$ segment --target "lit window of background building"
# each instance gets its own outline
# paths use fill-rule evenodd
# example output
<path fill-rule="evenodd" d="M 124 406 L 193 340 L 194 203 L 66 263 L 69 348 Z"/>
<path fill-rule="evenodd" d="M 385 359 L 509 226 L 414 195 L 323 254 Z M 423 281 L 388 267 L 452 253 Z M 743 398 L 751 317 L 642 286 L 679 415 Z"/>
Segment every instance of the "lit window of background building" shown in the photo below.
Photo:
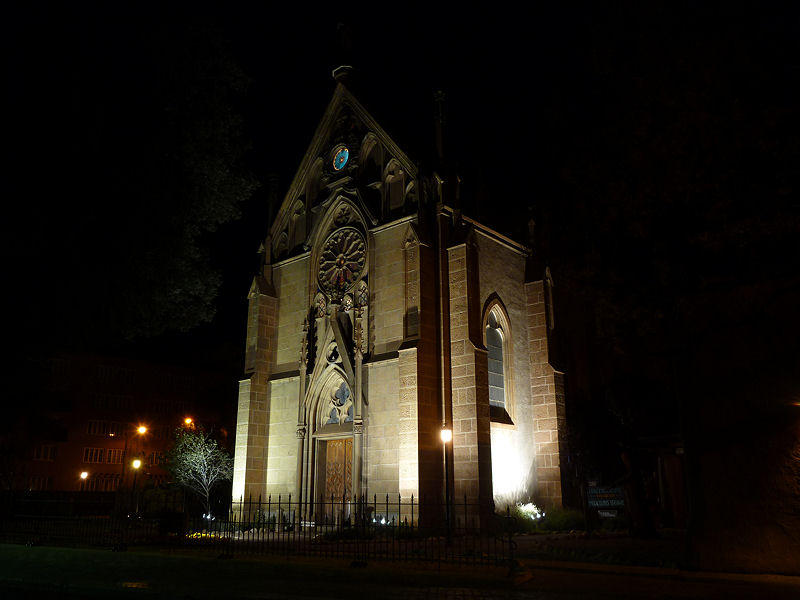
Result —
<path fill-rule="evenodd" d="M 41 376 L 39 385 L 31 390 L 31 405 L 40 406 L 38 413 L 41 424 L 29 438 L 18 441 L 21 446 L 16 454 L 23 457 L 7 487 L 17 491 L 80 491 L 113 492 L 123 485 L 130 485 L 131 472 L 124 464 L 136 457 L 143 461 L 136 483 L 144 488 L 167 484 L 170 480 L 165 464 L 165 455 L 173 441 L 175 430 L 183 425 L 187 416 L 215 431 L 223 442 L 229 425 L 214 404 L 214 398 L 224 397 L 224 386 L 230 383 L 215 374 L 186 368 L 107 356 L 62 354 L 31 367 Z M 144 434 L 138 431 L 139 426 L 145 428 Z"/>

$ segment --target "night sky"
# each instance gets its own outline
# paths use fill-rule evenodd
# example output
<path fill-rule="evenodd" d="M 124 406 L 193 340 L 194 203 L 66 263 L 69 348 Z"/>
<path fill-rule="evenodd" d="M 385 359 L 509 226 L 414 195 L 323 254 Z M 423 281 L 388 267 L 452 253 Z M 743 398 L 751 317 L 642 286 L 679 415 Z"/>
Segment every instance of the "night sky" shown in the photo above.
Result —
<path fill-rule="evenodd" d="M 537 247 L 555 276 L 560 365 L 568 374 L 572 404 L 590 422 L 609 424 L 604 435 L 669 435 L 685 427 L 687 385 L 694 399 L 719 386 L 759 386 L 766 368 L 782 402 L 796 392 L 788 382 L 798 358 L 800 284 L 797 96 L 800 65 L 798 12 L 754 11 L 748 4 L 724 2 L 694 9 L 670 2 L 641 9 L 636 2 L 610 9 L 579 2 L 476 14 L 397 6 L 389 16 L 328 7 L 322 11 L 247 4 L 118 2 L 12 5 L 3 18 L 9 193 L 5 194 L 4 261 L 9 271 L 10 338 L 22 354 L 55 347 L 96 349 L 225 368 L 234 382 L 242 365 L 247 290 L 258 263 L 256 251 L 268 228 L 268 199 L 273 185 L 282 199 L 333 91 L 332 69 L 345 62 L 356 67 L 355 94 L 408 154 L 422 161 L 432 153 L 434 91 L 446 92 L 446 153 L 462 177 L 465 212 L 523 241 L 529 216 L 537 222 Z M 185 190 L 208 156 L 181 156 L 188 139 L 195 148 L 225 137 L 206 116 L 230 123 L 241 117 L 228 155 L 261 185 L 217 228 L 198 221 L 189 263 L 210 265 L 222 275 L 213 320 L 186 333 L 166 332 L 124 343 L 114 325 L 148 319 L 148 282 L 174 276 L 178 267 L 158 260 L 178 251 L 163 239 L 184 239 L 187 208 L 162 190 Z M 183 171 L 178 184 L 171 176 L 177 163 Z"/>

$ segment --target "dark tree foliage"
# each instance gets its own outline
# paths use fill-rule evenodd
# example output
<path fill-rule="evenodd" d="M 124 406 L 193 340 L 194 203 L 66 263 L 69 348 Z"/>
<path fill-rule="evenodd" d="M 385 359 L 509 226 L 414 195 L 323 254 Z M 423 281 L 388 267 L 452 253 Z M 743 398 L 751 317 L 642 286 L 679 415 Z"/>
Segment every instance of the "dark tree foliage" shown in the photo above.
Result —
<path fill-rule="evenodd" d="M 552 202 L 542 212 L 551 218 L 544 230 L 561 309 L 559 325 L 567 335 L 568 423 L 585 468 L 601 467 L 612 482 L 621 473 L 621 452 L 653 445 L 671 437 L 684 445 L 693 560 L 707 568 L 796 569 L 786 557 L 796 543 L 798 484 L 797 450 L 800 341 L 800 205 L 795 174 L 800 157 L 795 91 L 800 81 L 798 18 L 762 10 L 750 13 L 734 3 L 688 9 L 653 5 L 636 10 L 596 8 L 576 36 L 581 43 L 567 50 L 570 60 L 551 111 Z"/>
<path fill-rule="evenodd" d="M 765 13 L 737 14 L 735 6 L 690 9 L 652 5 L 635 8 L 590 7 L 562 39 L 552 38 L 552 52 L 562 58 L 551 71 L 552 97 L 543 100 L 540 139 L 546 142 L 539 193 L 535 200 L 538 245 L 546 254 L 555 279 L 559 366 L 566 372 L 570 459 L 567 470 L 580 481 L 599 478 L 610 484 L 623 478 L 622 451 L 633 451 L 643 465 L 675 442 L 684 446 L 693 523 L 713 529 L 711 514 L 730 525 L 742 508 L 784 520 L 773 496 L 756 490 L 789 490 L 781 502 L 798 497 L 797 478 L 782 472 L 791 453 L 774 441 L 787 438 L 781 429 L 796 421 L 796 369 L 800 354 L 800 238 L 800 206 L 794 172 L 800 159 L 799 126 L 793 91 L 800 83 L 797 20 Z M 752 493 L 735 492 L 731 483 L 747 479 Z M 753 469 L 754 464 L 772 465 L 771 469 Z"/>
<path fill-rule="evenodd" d="M 556 141 L 551 160 L 555 174 L 548 245 L 560 297 L 573 304 L 579 324 L 571 333 L 598 346 L 590 377 L 612 395 L 635 372 L 645 387 L 628 386 L 624 403 L 640 402 L 647 386 L 670 386 L 687 365 L 728 374 L 743 366 L 761 368 L 797 349 L 790 332 L 797 332 L 798 320 L 784 305 L 789 297 L 800 295 L 799 256 L 800 212 L 793 172 L 800 156 L 797 116 L 791 91 L 799 84 L 796 25 L 762 14 L 751 20 L 731 9 L 682 12 L 670 6 L 632 11 L 595 10 L 583 44 L 572 60 L 574 80 L 564 81 L 555 100 L 548 139 Z M 749 362 L 739 353 L 753 341 L 763 350 Z M 685 360 L 699 348 L 690 364 Z"/>
<path fill-rule="evenodd" d="M 19 177 L 16 188 L 11 252 L 22 266 L 21 279 L 32 294 L 31 314 L 46 307 L 48 318 L 43 333 L 67 345 L 153 335 L 170 330 L 186 330 L 212 318 L 221 275 L 206 250 L 210 235 L 222 224 L 238 218 L 241 205 L 257 187 L 254 178 L 239 167 L 247 146 L 243 139 L 236 103 L 247 87 L 248 79 L 226 52 L 222 39 L 200 13 L 180 14 L 178 9 L 146 3 L 87 4 L 19 11 L 12 68 L 12 101 L 21 119 L 17 124 Z"/>

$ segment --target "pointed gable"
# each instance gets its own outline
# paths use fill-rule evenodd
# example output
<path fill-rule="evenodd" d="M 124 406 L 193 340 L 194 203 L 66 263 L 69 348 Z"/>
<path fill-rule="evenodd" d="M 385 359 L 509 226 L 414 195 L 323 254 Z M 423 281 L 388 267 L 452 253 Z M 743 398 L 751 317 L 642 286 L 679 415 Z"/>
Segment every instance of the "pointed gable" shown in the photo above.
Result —
<path fill-rule="evenodd" d="M 345 198 L 364 216 L 369 228 L 415 212 L 417 208 L 417 167 L 359 102 L 345 86 L 339 83 L 326 109 L 271 228 L 272 254 L 275 261 L 309 250 L 309 239 L 332 204 Z"/>

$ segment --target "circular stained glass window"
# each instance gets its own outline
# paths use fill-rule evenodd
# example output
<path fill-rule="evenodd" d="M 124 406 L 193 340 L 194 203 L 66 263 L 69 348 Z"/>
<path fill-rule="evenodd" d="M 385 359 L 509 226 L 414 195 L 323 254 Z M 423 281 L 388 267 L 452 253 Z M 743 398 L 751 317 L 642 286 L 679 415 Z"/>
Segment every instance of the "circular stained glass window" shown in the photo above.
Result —
<path fill-rule="evenodd" d="M 346 146 L 341 146 L 336 152 L 333 159 L 333 166 L 336 171 L 340 170 L 344 168 L 348 161 L 349 157 L 349 150 Z"/>
<path fill-rule="evenodd" d="M 344 227 L 332 233 L 324 243 L 319 262 L 318 281 L 321 289 L 333 297 L 339 299 L 358 281 L 364 269 L 366 243 L 360 232 L 352 227 Z"/>

